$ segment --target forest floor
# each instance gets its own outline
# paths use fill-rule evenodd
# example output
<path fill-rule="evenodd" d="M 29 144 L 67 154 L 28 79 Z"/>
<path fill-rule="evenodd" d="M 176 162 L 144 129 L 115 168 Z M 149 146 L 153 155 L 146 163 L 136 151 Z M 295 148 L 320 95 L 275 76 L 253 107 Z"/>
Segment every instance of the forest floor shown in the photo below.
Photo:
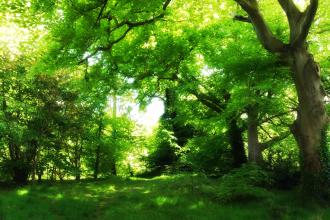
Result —
<path fill-rule="evenodd" d="M 326 220 L 330 219 L 330 208 L 324 208 L 314 205 L 305 205 L 297 198 L 293 192 L 285 191 L 272 192 L 272 198 L 267 200 L 246 202 L 240 201 L 229 204 L 223 204 L 213 197 L 210 190 L 217 182 L 213 180 L 207 180 L 197 177 L 186 175 L 178 175 L 174 176 L 163 176 L 151 179 L 129 179 L 111 178 L 106 180 L 73 182 L 72 181 L 36 184 L 23 187 L 0 189 L 0 220 L 8 220 L 45 219 L 49 220 L 58 219 L 86 220 L 91 219 L 107 219 L 120 220 L 131 219 L 135 220 L 142 219 L 152 220 L 169 219 L 201 219 L 234 220 L 282 219 L 297 219 Z M 203 191 L 208 187 L 207 194 Z"/>

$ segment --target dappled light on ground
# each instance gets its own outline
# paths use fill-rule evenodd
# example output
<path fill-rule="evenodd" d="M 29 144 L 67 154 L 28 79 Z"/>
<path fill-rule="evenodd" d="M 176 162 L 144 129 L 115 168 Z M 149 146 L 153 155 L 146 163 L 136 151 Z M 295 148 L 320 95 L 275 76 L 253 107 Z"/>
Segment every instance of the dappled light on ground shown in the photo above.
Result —
<path fill-rule="evenodd" d="M 21 189 L 17 190 L 17 195 L 22 196 L 23 196 L 29 193 L 29 190 L 25 189 Z"/>

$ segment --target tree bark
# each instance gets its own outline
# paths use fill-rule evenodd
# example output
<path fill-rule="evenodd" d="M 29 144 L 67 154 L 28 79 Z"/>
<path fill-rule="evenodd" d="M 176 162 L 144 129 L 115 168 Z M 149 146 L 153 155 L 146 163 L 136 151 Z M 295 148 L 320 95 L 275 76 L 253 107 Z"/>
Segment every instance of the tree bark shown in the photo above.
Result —
<path fill-rule="evenodd" d="M 100 160 L 101 151 L 101 147 L 100 142 L 97 146 L 95 154 L 95 158 L 94 171 L 94 180 L 97 180 L 99 172 Z M 103 128 L 102 123 L 102 117 L 101 117 L 98 125 L 97 136 L 99 141 L 101 141 L 102 132 Z M 114 108 L 117 108 L 115 104 L 114 103 Z M 114 117 L 116 116 L 114 112 Z M 115 95 L 114 98 L 115 99 L 116 99 Z"/>
<path fill-rule="evenodd" d="M 79 147 L 78 145 L 78 139 L 75 147 L 75 165 L 76 173 L 75 178 L 78 182 L 81 178 L 81 162 L 82 146 L 82 142 Z"/>
<path fill-rule="evenodd" d="M 94 180 L 97 180 L 99 172 L 100 155 L 100 151 L 101 149 L 100 145 L 98 145 L 96 151 L 94 169 Z"/>
<path fill-rule="evenodd" d="M 117 170 L 115 158 L 114 157 L 114 161 L 111 162 L 112 170 L 111 168 L 112 172 L 112 175 L 117 176 Z"/>
<path fill-rule="evenodd" d="M 306 47 L 306 40 L 311 26 L 315 18 L 318 6 L 318 0 L 310 0 L 306 9 L 302 12 L 296 7 L 293 0 L 278 0 L 288 20 L 290 28 L 290 40 L 289 44 L 285 44 L 276 38 L 274 34 L 269 29 L 259 10 L 258 1 L 254 0 L 235 0 L 248 14 L 254 27 L 258 38 L 264 48 L 284 59 L 292 69 L 292 73 L 298 97 L 298 107 L 297 118 L 291 128 L 291 130 L 296 140 L 300 150 L 301 160 L 302 186 L 303 191 L 309 194 L 319 196 L 325 191 L 330 182 L 329 178 L 324 174 L 329 173 L 329 166 L 328 149 L 326 145 L 326 134 L 329 122 L 325 107 L 324 101 L 325 93 L 321 83 L 320 73 L 318 65 L 314 60 L 312 55 L 308 51 Z"/>
<path fill-rule="evenodd" d="M 243 164 L 247 162 L 247 158 L 245 152 L 243 137 L 243 129 L 237 126 L 237 121 L 236 119 L 232 119 L 229 123 L 229 126 L 227 134 L 229 143 L 231 147 L 231 149 L 233 160 L 233 164 L 235 168 L 239 167 Z"/>
<path fill-rule="evenodd" d="M 21 155 L 21 151 L 19 146 L 11 140 L 10 139 L 8 146 L 9 146 L 10 156 L 11 161 L 10 161 L 12 168 L 12 178 L 15 183 L 21 184 L 25 184 L 28 182 L 29 170 L 29 165 L 24 159 Z"/>
<path fill-rule="evenodd" d="M 258 113 L 257 108 L 250 106 L 247 111 L 248 117 L 248 122 L 247 127 L 248 127 L 247 131 L 248 139 L 248 158 L 249 162 L 254 162 L 258 164 L 258 165 L 262 165 L 263 163 L 262 149 L 261 149 L 258 137 Z"/>
<path fill-rule="evenodd" d="M 26 161 L 28 165 L 28 171 L 31 175 L 31 181 L 33 182 L 35 181 L 36 167 L 37 161 L 37 157 L 38 141 L 35 139 L 31 139 L 33 140 L 29 141 L 29 147 L 26 153 Z"/>
<path fill-rule="evenodd" d="M 301 48 L 293 50 L 292 54 L 292 62 L 291 62 L 293 73 L 294 82 L 296 87 L 299 102 L 298 107 L 297 118 L 291 128 L 291 130 L 300 148 L 303 190 L 306 192 L 316 192 L 321 190 L 330 181 L 326 179 L 325 172 L 329 169 L 328 164 L 329 159 L 324 151 L 327 151 L 326 140 L 326 131 L 329 124 L 324 103 L 325 92 L 321 84 L 320 74 L 318 65 L 314 60 L 312 55 L 305 49 Z"/>

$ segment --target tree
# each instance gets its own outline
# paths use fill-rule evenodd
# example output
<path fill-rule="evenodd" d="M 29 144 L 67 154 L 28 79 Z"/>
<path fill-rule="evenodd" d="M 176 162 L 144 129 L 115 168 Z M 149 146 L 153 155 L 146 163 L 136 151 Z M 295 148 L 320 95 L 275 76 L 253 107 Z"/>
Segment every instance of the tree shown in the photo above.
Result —
<path fill-rule="evenodd" d="M 278 55 L 292 70 L 292 76 L 297 92 L 299 103 L 298 105 L 297 118 L 291 128 L 291 130 L 299 146 L 301 155 L 302 186 L 305 193 L 316 193 L 317 195 L 324 190 L 329 182 L 329 177 L 326 176 L 329 169 L 328 149 L 326 143 L 326 137 L 329 121 L 324 102 L 325 92 L 321 82 L 320 69 L 318 64 L 308 50 L 308 44 L 306 40 L 318 8 L 318 0 L 311 0 L 305 10 L 301 12 L 293 0 L 277 0 L 286 14 L 288 20 L 290 31 L 289 43 L 287 44 L 276 37 L 272 32 L 265 20 L 259 8 L 259 4 L 257 0 L 235 0 L 245 10 L 248 15 L 247 21 L 252 23 L 255 29 L 256 34 L 259 40 L 266 50 Z"/>

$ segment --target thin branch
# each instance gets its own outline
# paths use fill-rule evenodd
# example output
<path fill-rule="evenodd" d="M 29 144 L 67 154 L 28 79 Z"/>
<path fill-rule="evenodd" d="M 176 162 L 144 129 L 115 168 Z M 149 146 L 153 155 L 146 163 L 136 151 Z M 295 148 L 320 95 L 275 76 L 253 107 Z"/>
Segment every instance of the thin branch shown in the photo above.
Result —
<path fill-rule="evenodd" d="M 116 30 L 122 27 L 127 25 L 128 27 L 127 29 L 121 36 L 114 40 L 110 42 L 105 46 L 101 46 L 96 48 L 94 51 L 84 58 L 78 62 L 78 64 L 82 64 L 90 58 L 96 55 L 98 52 L 103 51 L 107 51 L 111 50 L 114 45 L 118 43 L 126 37 L 126 36 L 133 28 L 153 23 L 159 20 L 165 16 L 165 12 L 167 8 L 171 1 L 172 0 L 166 0 L 162 7 L 163 11 L 163 12 L 156 16 L 152 18 L 142 21 L 133 21 L 125 20 L 116 24 L 116 25 L 113 29 L 109 31 L 109 34 L 113 33 Z M 99 15 L 100 18 L 101 16 L 103 12 L 102 12 L 106 6 L 107 3 L 105 3 Z"/>
<path fill-rule="evenodd" d="M 322 34 L 328 32 L 330 32 L 330 28 L 324 28 L 326 29 L 322 29 L 316 32 L 316 34 Z"/>
<path fill-rule="evenodd" d="M 159 19 L 164 17 L 165 15 L 166 14 L 162 13 L 157 16 L 150 19 L 144 21 L 134 22 L 128 21 L 128 20 L 123 23 L 127 25 L 129 25 L 127 26 L 134 28 L 132 27 L 136 27 L 152 23 Z"/>
<path fill-rule="evenodd" d="M 105 9 L 107 5 L 108 1 L 109 0 L 104 0 L 104 2 L 102 6 L 100 11 L 96 20 L 96 24 L 99 24 L 100 20 Z"/>
<path fill-rule="evenodd" d="M 260 129 L 270 138 L 271 138 L 273 137 L 269 134 L 268 130 L 267 132 L 265 128 L 264 130 L 264 127 L 260 125 L 259 124 Z"/>
<path fill-rule="evenodd" d="M 239 21 L 243 22 L 252 23 L 251 19 L 248 17 L 240 15 L 234 15 L 233 19 Z"/>
<path fill-rule="evenodd" d="M 272 146 L 278 142 L 279 142 L 285 139 L 292 134 L 291 133 L 290 131 L 286 131 L 288 132 L 284 132 L 279 135 L 274 137 L 268 141 L 260 144 L 260 148 L 262 151 Z"/>
<path fill-rule="evenodd" d="M 190 21 L 188 19 L 174 20 L 164 19 L 160 19 L 163 21 L 177 23 L 185 22 Z"/>
<path fill-rule="evenodd" d="M 103 51 L 107 51 L 111 50 L 114 45 L 119 42 L 123 39 L 125 38 L 125 37 L 129 32 L 132 28 L 128 28 L 122 35 L 115 40 L 111 42 L 106 46 L 102 46 L 97 48 L 94 52 L 90 54 L 83 59 L 78 62 L 78 64 L 81 64 L 85 62 L 90 58 L 96 55 L 98 52 Z"/>
<path fill-rule="evenodd" d="M 208 107 L 214 111 L 218 113 L 222 113 L 224 111 L 225 105 L 217 104 L 220 103 L 221 103 L 221 101 L 212 96 L 212 97 L 208 95 L 198 92 L 195 90 L 191 90 L 190 93 L 194 95 L 202 104 Z"/>
<path fill-rule="evenodd" d="M 167 11 L 166 10 L 168 6 L 171 2 L 171 0 L 166 0 L 165 3 L 164 2 L 162 9 L 163 7 L 163 11 Z"/>
<path fill-rule="evenodd" d="M 296 109 L 291 109 L 291 110 L 277 114 L 264 119 L 263 120 L 259 122 L 259 124 L 263 124 L 263 123 L 267 122 L 276 118 L 279 118 L 280 117 L 296 111 Z"/>

